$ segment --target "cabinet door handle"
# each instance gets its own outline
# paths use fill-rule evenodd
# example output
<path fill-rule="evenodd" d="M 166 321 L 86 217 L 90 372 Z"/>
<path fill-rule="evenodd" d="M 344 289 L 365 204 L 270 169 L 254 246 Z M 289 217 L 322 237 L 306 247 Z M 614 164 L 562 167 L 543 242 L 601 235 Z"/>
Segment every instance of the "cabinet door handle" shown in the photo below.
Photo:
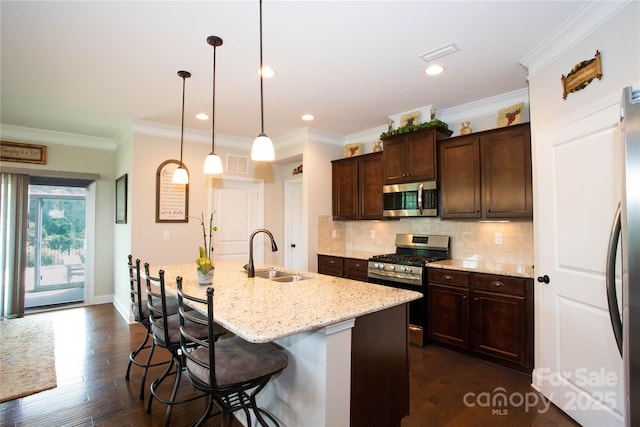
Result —
<path fill-rule="evenodd" d="M 444 278 L 446 280 L 452 280 L 453 278 L 453 277 L 449 275 L 445 275 Z"/>
<path fill-rule="evenodd" d="M 479 298 L 475 297 L 477 298 L 474 298 L 474 301 L 479 301 Z"/>
<path fill-rule="evenodd" d="M 499 281 L 493 281 L 492 284 L 493 285 L 497 287 L 503 287 L 504 285 L 505 284 Z"/>

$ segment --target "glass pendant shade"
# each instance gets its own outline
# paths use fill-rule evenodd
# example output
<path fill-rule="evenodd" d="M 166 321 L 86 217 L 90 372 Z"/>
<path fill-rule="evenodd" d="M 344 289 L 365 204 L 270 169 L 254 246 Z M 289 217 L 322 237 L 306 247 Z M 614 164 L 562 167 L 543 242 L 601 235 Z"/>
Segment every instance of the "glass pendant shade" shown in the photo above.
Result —
<path fill-rule="evenodd" d="M 273 144 L 270 138 L 264 133 L 264 107 L 263 84 L 263 54 L 262 7 L 262 0 L 259 1 L 260 8 L 260 70 L 259 74 L 260 78 L 260 103 L 261 125 L 261 132 L 254 141 L 252 146 L 251 157 L 252 161 L 273 161 L 275 157 Z"/>
<path fill-rule="evenodd" d="M 251 159 L 255 161 L 273 161 L 275 158 L 274 148 L 271 139 L 264 133 L 262 131 L 254 141 L 252 147 L 251 155 Z"/>
<path fill-rule="evenodd" d="M 216 48 L 222 46 L 223 40 L 217 36 L 212 35 L 207 38 L 207 43 L 213 47 L 212 87 L 212 112 L 211 117 L 212 121 L 211 128 L 211 152 L 205 159 L 203 170 L 205 174 L 222 174 L 223 172 L 222 163 L 220 157 L 215 152 L 215 108 L 216 68 Z"/>
<path fill-rule="evenodd" d="M 191 72 L 181 70 L 177 73 L 179 77 L 181 77 L 183 81 L 182 88 L 182 116 L 181 127 L 180 150 L 180 158 L 179 167 L 175 169 L 172 179 L 173 184 L 188 184 L 189 179 L 187 171 L 182 161 L 184 144 L 184 126 L 185 104 L 185 86 L 186 78 L 191 78 Z"/>
<path fill-rule="evenodd" d="M 175 184 L 188 184 L 188 174 L 186 170 L 186 169 L 181 166 L 177 168 L 176 168 L 173 175 L 172 182 Z"/>
<path fill-rule="evenodd" d="M 222 174 L 223 172 L 222 164 L 221 160 L 219 156 L 212 152 L 206 157 L 204 164 L 204 174 Z"/>

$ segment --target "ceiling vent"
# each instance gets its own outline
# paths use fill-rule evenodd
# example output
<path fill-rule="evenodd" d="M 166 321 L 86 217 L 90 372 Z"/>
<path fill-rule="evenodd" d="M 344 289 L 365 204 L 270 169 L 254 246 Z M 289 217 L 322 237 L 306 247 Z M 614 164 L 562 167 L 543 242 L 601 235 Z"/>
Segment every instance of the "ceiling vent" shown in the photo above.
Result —
<path fill-rule="evenodd" d="M 456 52 L 460 49 L 454 44 L 448 44 L 419 55 L 420 58 L 427 62 L 430 62 L 434 60 Z"/>
<path fill-rule="evenodd" d="M 248 170 L 249 160 L 247 156 L 243 156 L 231 154 L 227 154 L 226 158 L 227 162 L 227 166 L 226 168 L 227 172 L 231 172 L 236 173 L 248 175 Z"/>

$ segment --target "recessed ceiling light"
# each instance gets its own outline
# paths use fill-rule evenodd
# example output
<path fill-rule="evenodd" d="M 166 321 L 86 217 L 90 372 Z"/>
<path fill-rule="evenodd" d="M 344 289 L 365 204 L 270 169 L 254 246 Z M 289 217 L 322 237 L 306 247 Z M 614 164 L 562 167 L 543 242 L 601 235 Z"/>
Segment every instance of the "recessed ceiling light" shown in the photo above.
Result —
<path fill-rule="evenodd" d="M 197 119 L 202 120 L 208 120 L 209 118 L 209 116 L 205 113 L 198 113 L 196 116 Z"/>
<path fill-rule="evenodd" d="M 274 70 L 271 68 L 267 66 L 263 66 L 262 69 L 262 75 L 264 78 L 268 78 L 272 77 L 276 74 Z M 260 75 L 260 68 L 258 71 L 258 75 Z"/>
<path fill-rule="evenodd" d="M 302 120 L 309 121 L 313 120 L 314 118 L 314 116 L 310 114 L 306 114 L 302 116 Z"/>
<path fill-rule="evenodd" d="M 440 65 L 436 64 L 429 66 L 425 71 L 426 74 L 432 76 L 440 74 L 444 71 L 444 67 Z"/>

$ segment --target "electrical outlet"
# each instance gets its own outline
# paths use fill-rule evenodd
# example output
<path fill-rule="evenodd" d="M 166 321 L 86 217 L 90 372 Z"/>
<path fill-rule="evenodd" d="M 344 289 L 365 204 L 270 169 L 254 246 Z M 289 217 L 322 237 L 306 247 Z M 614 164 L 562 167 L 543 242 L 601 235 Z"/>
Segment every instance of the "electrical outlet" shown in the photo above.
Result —
<path fill-rule="evenodd" d="M 333 239 L 337 238 L 337 230 L 333 229 L 335 230 L 332 230 L 332 238 L 335 238 Z"/>
<path fill-rule="evenodd" d="M 371 239 L 375 239 L 376 237 L 376 235 L 375 230 L 370 230 L 370 237 Z"/>
<path fill-rule="evenodd" d="M 503 243 L 503 237 L 502 233 L 495 233 L 494 237 L 494 241 L 496 245 L 502 245 Z"/>
<path fill-rule="evenodd" d="M 164 231 L 163 232 L 163 239 L 165 240 L 169 240 L 170 238 L 170 231 L 166 230 Z"/>

